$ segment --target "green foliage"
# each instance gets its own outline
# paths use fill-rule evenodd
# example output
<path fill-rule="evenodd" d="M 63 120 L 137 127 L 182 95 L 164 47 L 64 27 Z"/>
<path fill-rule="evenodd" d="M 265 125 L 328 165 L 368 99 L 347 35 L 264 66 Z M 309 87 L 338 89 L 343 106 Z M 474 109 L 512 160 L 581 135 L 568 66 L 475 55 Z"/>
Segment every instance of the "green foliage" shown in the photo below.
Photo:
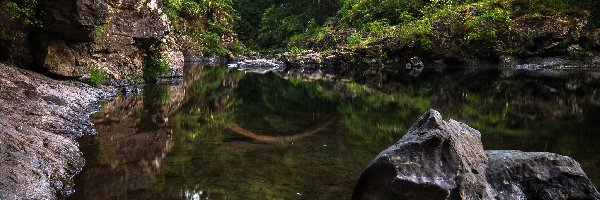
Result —
<path fill-rule="evenodd" d="M 332 29 L 329 27 L 321 27 L 323 28 L 312 29 L 310 29 L 315 31 L 311 33 L 315 36 L 314 37 L 315 41 L 320 42 L 326 37 L 324 36 L 331 35 L 332 33 Z"/>
<path fill-rule="evenodd" d="M 206 56 L 210 55 L 223 56 L 229 55 L 229 51 L 239 51 L 243 49 L 238 45 L 232 45 L 228 39 L 235 37 L 233 22 L 233 9 L 231 0 L 162 0 L 165 7 L 165 12 L 171 20 L 173 29 L 182 33 L 188 36 L 192 52 Z M 231 49 L 226 48 L 230 46 Z"/>
<path fill-rule="evenodd" d="M 578 46 L 576 47 L 572 47 L 568 49 L 569 51 L 569 56 L 573 58 L 579 59 L 589 57 L 593 55 L 591 52 L 585 49 Z"/>
<path fill-rule="evenodd" d="M 314 30 L 318 29 L 325 21 L 329 17 L 334 15 L 337 9 L 337 5 L 331 4 L 331 1 L 293 0 L 284 0 L 278 1 L 270 0 L 264 1 L 234 0 L 234 6 L 236 9 L 236 30 L 240 35 L 240 39 L 247 44 L 255 48 L 266 49 L 282 49 L 301 38 L 297 35 L 304 33 L 309 29 Z"/>
<path fill-rule="evenodd" d="M 233 0 L 233 7 L 235 11 L 235 29 L 238 34 L 239 39 L 243 42 L 249 46 L 253 45 L 258 35 L 258 29 L 261 19 L 261 17 L 267 8 L 276 2 L 273 0 L 265 0 L 261 1 L 251 0 Z"/>
<path fill-rule="evenodd" d="M 396 25 L 405 23 L 428 14 L 440 8 L 459 4 L 465 1 L 461 0 L 434 0 L 430 1 L 424 0 L 342 0 L 343 5 L 341 9 L 339 10 L 338 15 L 342 22 L 353 27 L 362 27 L 366 24 L 376 21 L 386 21 L 391 25 Z"/>
<path fill-rule="evenodd" d="M 237 55 L 245 53 L 247 51 L 245 47 L 246 46 L 244 46 L 240 44 L 232 44 L 230 48 L 232 53 Z"/>
<path fill-rule="evenodd" d="M 511 15 L 510 10 L 496 7 L 485 7 L 492 5 L 484 4 L 483 6 L 477 7 L 482 9 L 483 11 L 473 18 L 468 20 L 467 25 L 468 32 L 465 37 L 465 41 L 468 43 L 485 44 L 492 45 L 496 43 L 498 37 L 498 33 L 500 28 L 504 28 L 509 31 L 514 25 Z"/>
<path fill-rule="evenodd" d="M 303 52 L 304 51 L 300 48 L 295 46 L 289 49 L 289 53 L 293 54 L 294 55 L 301 55 Z"/>
<path fill-rule="evenodd" d="M 96 87 L 104 84 L 106 80 L 107 76 L 107 73 L 101 68 L 95 66 L 90 69 L 90 76 L 89 81 L 90 85 L 91 85 Z"/>
<path fill-rule="evenodd" d="M 568 0 L 341 0 L 342 5 L 335 18 L 331 19 L 327 26 L 307 29 L 303 35 L 294 38 L 293 46 L 313 45 L 312 48 L 316 48 L 320 45 L 328 45 L 321 42 L 325 35 L 337 35 L 355 29 L 356 33 L 345 38 L 347 47 L 354 48 L 365 46 L 370 48 L 369 44 L 375 41 L 399 42 L 399 47 L 409 47 L 421 53 L 428 53 L 442 45 L 451 45 L 477 54 L 481 56 L 493 56 L 503 53 L 515 54 L 526 51 L 529 46 L 535 46 L 531 35 L 527 29 L 522 27 L 528 24 L 538 25 L 554 16 L 561 15 L 589 16 L 592 21 L 598 21 L 594 17 L 595 13 L 599 13 L 600 1 L 586 0 L 582 1 Z M 328 28 L 326 32 L 321 32 L 320 28 Z"/>
<path fill-rule="evenodd" d="M 14 19 L 21 19 L 27 25 L 37 26 L 41 26 L 42 25 L 40 21 L 36 18 L 36 14 L 37 0 L 9 0 L 2 3 L 2 6 L 7 9 L 10 13 L 12 13 Z"/>
<path fill-rule="evenodd" d="M 163 4 L 168 8 L 173 9 L 177 11 L 179 11 L 181 9 L 183 4 L 185 0 L 163 0 Z"/>
<path fill-rule="evenodd" d="M 357 47 L 360 43 L 362 39 L 362 33 L 358 32 L 356 32 L 352 34 L 347 38 L 347 45 L 351 47 Z"/>
<path fill-rule="evenodd" d="M 129 83 L 130 84 L 134 86 L 137 86 L 141 84 L 142 83 L 142 79 L 140 75 L 136 74 L 127 74 L 126 73 L 125 78 Z"/>
<path fill-rule="evenodd" d="M 202 52 L 207 55 L 212 55 L 223 56 L 227 55 L 229 51 L 228 50 L 221 42 L 220 37 L 217 33 L 211 32 L 202 31 L 198 31 L 192 36 L 195 38 L 199 40 L 202 46 Z"/>
<path fill-rule="evenodd" d="M 146 61 L 142 70 L 144 79 L 149 82 L 156 82 L 159 78 L 167 75 L 171 73 L 171 69 L 168 60 L 165 59 L 156 54 L 154 54 L 149 57 Z"/>
<path fill-rule="evenodd" d="M 106 24 L 103 24 L 105 25 L 96 26 L 94 29 L 94 33 L 93 31 L 94 36 L 94 40 L 97 41 L 101 38 L 102 34 L 107 27 L 110 25 Z"/>

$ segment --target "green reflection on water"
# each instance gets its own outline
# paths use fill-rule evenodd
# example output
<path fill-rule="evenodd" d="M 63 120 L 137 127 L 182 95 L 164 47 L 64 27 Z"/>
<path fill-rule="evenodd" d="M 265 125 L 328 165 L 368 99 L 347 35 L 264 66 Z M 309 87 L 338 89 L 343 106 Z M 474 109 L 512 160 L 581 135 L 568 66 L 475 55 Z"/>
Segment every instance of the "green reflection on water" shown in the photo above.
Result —
<path fill-rule="evenodd" d="M 598 184 L 600 174 L 598 152 L 599 139 L 597 117 L 600 112 L 597 86 L 587 85 L 576 91 L 565 90 L 564 82 L 553 80 L 539 80 L 520 77 L 503 79 L 494 73 L 468 73 L 451 76 L 432 75 L 404 83 L 386 84 L 375 88 L 353 83 L 338 83 L 322 81 L 307 81 L 294 77 L 285 79 L 273 74 L 248 74 L 222 67 L 194 66 L 187 69 L 184 86 L 150 86 L 142 97 L 129 97 L 107 103 L 103 112 L 94 117 L 100 135 L 79 141 L 89 163 L 77 180 L 76 197 L 104 199 L 190 199 L 197 197 L 216 199 L 349 199 L 352 188 L 362 171 L 379 152 L 399 139 L 417 117 L 430 108 L 438 109 L 444 116 L 462 121 L 481 131 L 485 149 L 517 149 L 527 151 L 548 151 L 571 156 L 578 160 L 588 175 Z"/>

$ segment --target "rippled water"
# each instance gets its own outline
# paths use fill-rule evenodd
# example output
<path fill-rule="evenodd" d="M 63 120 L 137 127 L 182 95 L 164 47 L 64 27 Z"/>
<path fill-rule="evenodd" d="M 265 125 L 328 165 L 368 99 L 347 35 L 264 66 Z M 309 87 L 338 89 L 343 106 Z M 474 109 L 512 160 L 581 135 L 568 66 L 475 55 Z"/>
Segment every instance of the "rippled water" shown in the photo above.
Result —
<path fill-rule="evenodd" d="M 401 138 L 414 120 L 429 108 L 436 108 L 446 117 L 462 121 L 481 131 L 485 149 L 515 149 L 527 151 L 547 151 L 575 157 L 597 186 L 600 180 L 600 139 L 598 117 L 600 113 L 600 90 L 598 86 L 588 84 L 585 79 L 545 80 L 522 77 L 500 78 L 499 73 L 455 73 L 451 75 L 435 74 L 369 87 L 354 83 L 318 81 L 306 81 L 299 78 L 282 78 L 274 74 L 253 74 L 240 72 L 226 67 L 187 66 L 183 85 L 147 86 L 143 95 L 123 97 L 104 103 L 101 112 L 92 117 L 99 135 L 80 139 L 79 143 L 87 161 L 83 172 L 76 177 L 76 192 L 73 199 L 349 199 L 354 185 L 363 170 L 379 152 Z"/>

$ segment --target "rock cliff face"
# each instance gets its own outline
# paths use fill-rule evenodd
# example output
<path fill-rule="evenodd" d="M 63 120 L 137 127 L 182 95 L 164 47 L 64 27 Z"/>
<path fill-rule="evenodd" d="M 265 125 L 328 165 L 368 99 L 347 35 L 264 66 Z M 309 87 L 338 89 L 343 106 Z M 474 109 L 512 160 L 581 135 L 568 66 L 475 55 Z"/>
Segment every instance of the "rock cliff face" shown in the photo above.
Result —
<path fill-rule="evenodd" d="M 599 199 L 600 195 L 582 170 L 578 163 L 571 158 L 550 153 L 531 153 L 516 151 L 484 151 L 481 142 L 481 136 L 479 132 L 462 123 L 453 120 L 443 121 L 441 116 L 437 111 L 431 110 L 426 113 L 412 126 L 404 137 L 391 147 L 383 151 L 379 155 L 362 174 L 353 194 L 353 199 Z"/>
<path fill-rule="evenodd" d="M 80 170 L 84 162 L 83 158 L 77 144 L 73 139 L 81 134 L 92 133 L 91 122 L 86 115 L 94 109 L 94 102 L 106 94 L 100 90 L 92 88 L 81 83 L 55 81 L 40 75 L 0 64 L 0 126 L 0 199 L 54 199 L 67 196 L 73 192 L 71 177 Z"/>
<path fill-rule="evenodd" d="M 3 33 L 0 39 L 0 49 L 3 53 L 0 62 L 7 62 L 21 66 L 36 66 L 37 70 L 64 77 L 79 78 L 86 78 L 91 67 L 100 67 L 118 79 L 123 75 L 139 75 L 145 60 L 150 53 L 158 52 L 164 55 L 176 69 L 180 69 L 183 63 L 183 55 L 178 49 L 170 32 L 170 22 L 162 10 L 161 1 L 149 0 L 61 0 L 57 1 L 39 1 L 37 8 L 37 14 L 41 25 L 37 26 L 28 25 L 11 15 L 4 6 L 0 19 L 0 32 Z"/>

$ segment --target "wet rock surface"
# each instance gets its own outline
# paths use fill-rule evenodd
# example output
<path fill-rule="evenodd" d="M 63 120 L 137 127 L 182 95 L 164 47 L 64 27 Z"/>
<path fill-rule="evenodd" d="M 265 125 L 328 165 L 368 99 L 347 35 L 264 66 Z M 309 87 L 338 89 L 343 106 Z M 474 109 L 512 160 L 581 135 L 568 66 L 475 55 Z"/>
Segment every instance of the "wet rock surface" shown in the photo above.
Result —
<path fill-rule="evenodd" d="M 475 69 L 480 70 L 495 69 L 503 71 L 504 75 L 511 76 L 523 75 L 534 77 L 567 78 L 574 75 L 582 75 L 594 80 L 600 80 L 600 54 L 593 54 L 580 58 L 574 58 L 567 56 L 535 57 L 522 58 L 511 56 L 502 56 L 497 60 L 491 60 L 465 57 L 458 59 L 450 57 L 436 60 L 422 59 L 418 57 L 396 58 L 392 57 L 381 61 L 381 58 L 355 52 L 343 51 L 331 52 L 309 53 L 305 55 L 282 54 L 279 58 L 285 65 L 284 73 L 288 75 L 320 78 L 327 77 L 334 77 L 338 79 L 350 79 L 362 82 L 375 82 L 383 80 L 400 80 L 413 79 L 422 75 L 438 72 Z"/>
<path fill-rule="evenodd" d="M 282 71 L 285 65 L 283 62 L 276 59 L 272 57 L 254 57 L 248 58 L 242 57 L 244 58 L 238 58 L 227 65 L 231 68 L 236 68 L 241 71 L 256 73 L 259 73 L 263 74 L 272 71 Z"/>
<path fill-rule="evenodd" d="M 453 120 L 444 121 L 439 113 L 434 110 L 430 110 L 417 120 L 404 137 L 394 145 L 380 153 L 363 173 L 354 190 L 353 199 L 599 199 L 600 195 L 586 176 L 577 162 L 571 158 L 550 153 L 532 153 L 516 151 L 484 151 L 481 142 L 481 134 L 467 125 Z"/>
<path fill-rule="evenodd" d="M 74 139 L 80 135 L 93 133 L 88 115 L 96 110 L 94 103 L 100 98 L 104 98 L 111 95 L 107 93 L 80 83 L 56 81 L 34 73 L 0 64 L 0 116 L 0 159 L 0 199 L 54 199 L 70 195 L 73 191 L 71 178 L 80 170 L 84 163 L 83 158 Z"/>

